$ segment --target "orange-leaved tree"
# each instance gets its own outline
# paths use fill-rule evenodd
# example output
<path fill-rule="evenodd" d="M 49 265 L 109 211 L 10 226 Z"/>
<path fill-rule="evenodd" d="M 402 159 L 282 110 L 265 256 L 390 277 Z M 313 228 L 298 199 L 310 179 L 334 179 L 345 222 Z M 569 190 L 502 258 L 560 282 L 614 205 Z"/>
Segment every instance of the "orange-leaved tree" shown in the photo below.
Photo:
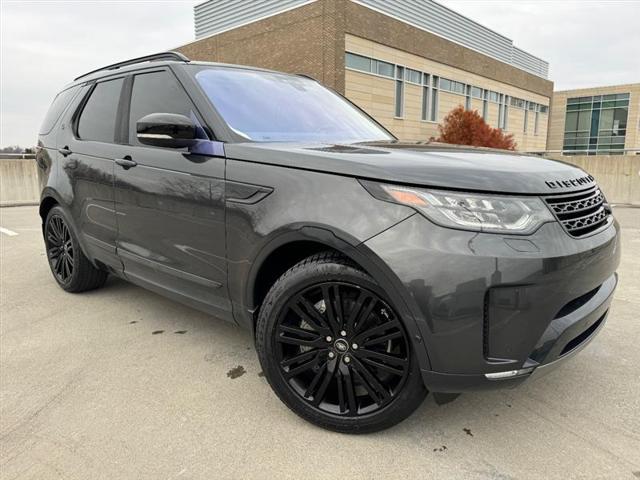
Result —
<path fill-rule="evenodd" d="M 461 104 L 450 112 L 444 119 L 442 124 L 437 126 L 441 135 L 435 141 L 446 143 L 454 144 L 486 147 L 509 150 L 515 150 L 516 144 L 512 134 L 505 134 L 501 129 L 490 127 L 476 110 L 465 110 Z"/>

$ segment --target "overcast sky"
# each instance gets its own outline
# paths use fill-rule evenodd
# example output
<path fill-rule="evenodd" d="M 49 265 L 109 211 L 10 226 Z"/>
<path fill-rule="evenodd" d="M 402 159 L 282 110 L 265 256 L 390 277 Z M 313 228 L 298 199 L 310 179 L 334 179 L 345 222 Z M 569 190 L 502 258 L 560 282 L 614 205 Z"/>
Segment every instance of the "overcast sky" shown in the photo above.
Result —
<path fill-rule="evenodd" d="M 173 48 L 193 40 L 193 6 L 200 1 L 24 1 L 0 0 L 1 98 L 0 146 L 18 144 L 24 147 L 35 145 L 39 125 L 55 93 L 74 77 L 94 68 L 124 59 Z M 554 81 L 556 90 L 612 84 L 640 82 L 640 61 L 638 51 L 640 43 L 640 0 L 619 1 L 609 0 L 547 0 L 439 0 L 445 5 L 512 39 L 517 46 L 550 62 L 550 79 Z"/>

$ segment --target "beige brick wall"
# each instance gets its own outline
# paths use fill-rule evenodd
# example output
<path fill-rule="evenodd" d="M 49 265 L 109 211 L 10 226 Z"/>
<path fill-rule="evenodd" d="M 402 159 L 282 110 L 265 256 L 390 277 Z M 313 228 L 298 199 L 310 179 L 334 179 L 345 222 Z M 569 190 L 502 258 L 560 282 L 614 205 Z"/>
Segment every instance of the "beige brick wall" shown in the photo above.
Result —
<path fill-rule="evenodd" d="M 198 60 L 248 65 L 291 73 L 302 73 L 310 76 L 330 87 L 342 92 L 344 87 L 344 5 L 342 0 L 322 0 L 216 35 L 192 42 L 176 49 L 194 60 Z"/>
<path fill-rule="evenodd" d="M 438 136 L 437 124 L 456 106 L 465 104 L 465 96 L 440 90 L 438 104 L 438 122 L 421 121 L 422 95 L 421 87 L 405 82 L 405 110 L 403 119 L 394 119 L 395 93 L 395 81 L 387 78 L 347 69 L 345 76 L 345 95 L 355 103 L 373 116 L 402 140 L 427 140 L 432 136 Z M 447 65 L 442 64 L 422 57 L 365 39 L 346 34 L 345 47 L 347 51 L 382 60 L 442 77 L 462 82 L 545 105 L 550 105 L 548 97 Z M 539 118 L 538 133 L 534 135 L 534 112 L 529 112 L 529 127 L 526 134 L 523 132 L 524 110 L 509 106 L 506 133 L 513 133 L 519 150 L 545 150 L 546 144 L 548 115 L 540 113 Z M 496 103 L 488 102 L 487 122 L 495 128 L 498 124 L 499 107 Z M 472 98 L 472 107 L 482 113 L 482 100 Z"/>
<path fill-rule="evenodd" d="M 640 83 L 623 85 L 589 88 L 554 92 L 552 99 L 547 144 L 548 150 L 562 150 L 563 146 L 564 132 L 567 98 L 571 98 L 585 96 L 604 95 L 616 93 L 630 93 L 629 110 L 627 122 L 627 132 L 625 142 L 625 149 L 640 149 Z"/>

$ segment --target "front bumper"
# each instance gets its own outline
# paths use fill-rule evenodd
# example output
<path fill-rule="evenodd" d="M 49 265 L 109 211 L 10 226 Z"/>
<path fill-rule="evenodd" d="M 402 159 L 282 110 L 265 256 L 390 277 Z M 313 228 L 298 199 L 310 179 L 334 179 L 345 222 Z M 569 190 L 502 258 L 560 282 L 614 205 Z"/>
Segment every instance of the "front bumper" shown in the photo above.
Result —
<path fill-rule="evenodd" d="M 424 384 L 434 392 L 450 392 L 515 386 L 528 378 L 538 377 L 555 368 L 586 346 L 598 334 L 605 322 L 617 281 L 616 270 L 620 259 L 619 228 L 615 221 L 606 230 L 584 238 L 572 238 L 557 223 L 547 223 L 531 236 L 521 237 L 477 233 L 438 227 L 420 215 L 415 215 L 366 242 L 365 247 L 384 262 L 397 282 L 398 290 L 416 322 L 409 329 L 416 349 L 424 349 L 426 355 L 419 354 Z"/>

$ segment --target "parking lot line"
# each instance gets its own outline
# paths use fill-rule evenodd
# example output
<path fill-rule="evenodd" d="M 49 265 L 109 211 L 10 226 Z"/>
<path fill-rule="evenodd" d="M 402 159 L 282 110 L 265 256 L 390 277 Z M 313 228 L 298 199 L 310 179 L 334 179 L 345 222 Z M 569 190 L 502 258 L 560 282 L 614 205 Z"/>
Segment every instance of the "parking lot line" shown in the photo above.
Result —
<path fill-rule="evenodd" d="M 7 229 L 3 227 L 0 227 L 0 233 L 2 233 L 8 236 L 17 236 L 18 234 L 18 233 L 11 230 Z"/>

